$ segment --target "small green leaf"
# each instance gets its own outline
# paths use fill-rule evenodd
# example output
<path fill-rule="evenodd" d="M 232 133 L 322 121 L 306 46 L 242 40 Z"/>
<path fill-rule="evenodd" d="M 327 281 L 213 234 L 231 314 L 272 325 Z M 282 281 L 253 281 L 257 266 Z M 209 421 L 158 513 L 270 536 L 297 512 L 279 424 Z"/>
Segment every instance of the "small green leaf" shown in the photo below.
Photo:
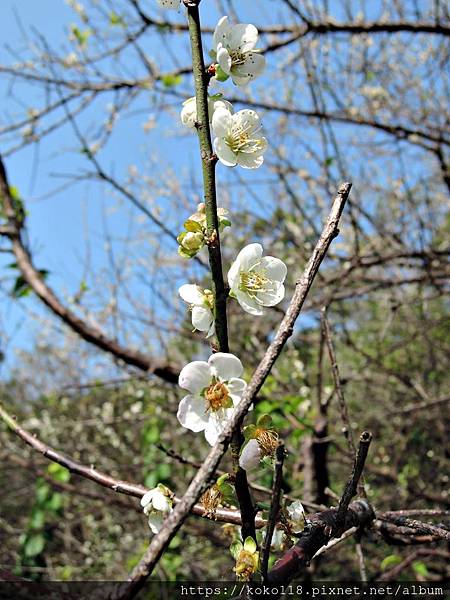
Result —
<path fill-rule="evenodd" d="M 225 473 L 219 477 L 216 482 L 217 486 L 219 487 L 228 481 L 229 477 L 229 473 Z"/>
<path fill-rule="evenodd" d="M 15 298 L 21 298 L 29 295 L 32 291 L 31 287 L 22 275 L 19 275 L 16 279 L 13 287 L 11 291 L 11 295 Z M 50 271 L 43 269 L 38 271 L 40 275 L 42 280 L 46 279 Z"/>
<path fill-rule="evenodd" d="M 184 226 L 187 231 L 192 232 L 201 232 L 204 230 L 199 222 L 194 220 L 189 219 L 185 221 Z"/>
<path fill-rule="evenodd" d="M 56 463 L 51 463 L 47 469 L 48 473 L 53 476 L 51 477 L 57 481 L 67 483 L 70 479 L 70 472 L 64 467 Z"/>
<path fill-rule="evenodd" d="M 418 575 L 424 577 L 428 576 L 429 574 L 428 570 L 426 566 L 423 562 L 419 561 L 415 561 L 412 565 L 414 572 Z"/>
<path fill-rule="evenodd" d="M 39 509 L 35 509 L 32 514 L 30 522 L 30 528 L 32 529 L 39 530 L 43 528 L 45 521 L 45 512 Z"/>
<path fill-rule="evenodd" d="M 244 436 L 245 440 L 247 440 L 254 439 L 256 434 L 256 426 L 252 424 L 244 428 Z"/>
<path fill-rule="evenodd" d="M 43 503 L 49 496 L 51 492 L 51 489 L 49 485 L 41 479 L 41 480 L 38 481 L 36 493 L 37 500 L 39 503 Z"/>
<path fill-rule="evenodd" d="M 25 556 L 30 558 L 36 556 L 42 552 L 44 548 L 45 544 L 45 537 L 41 534 L 34 534 L 28 538 L 25 545 L 24 552 Z"/>
<path fill-rule="evenodd" d="M 63 497 L 61 493 L 55 492 L 49 500 L 46 505 L 47 509 L 53 512 L 56 512 L 62 507 L 63 503 Z"/>
<path fill-rule="evenodd" d="M 182 77 L 181 75 L 173 74 L 162 75 L 161 80 L 164 86 L 168 88 L 177 86 L 178 85 L 182 82 Z"/>
<path fill-rule="evenodd" d="M 250 552 L 248 553 L 253 553 L 256 551 L 257 547 L 255 540 L 251 537 L 249 536 L 245 539 L 244 546 L 245 551 Z"/>
<path fill-rule="evenodd" d="M 243 546 L 241 542 L 237 540 L 231 544 L 230 549 L 231 554 L 236 561 L 238 557 L 243 548 Z"/>
<path fill-rule="evenodd" d="M 220 66 L 221 65 L 216 64 L 215 66 L 216 68 L 215 72 L 215 76 L 218 81 L 223 82 L 229 79 L 229 75 L 224 72 Z"/>
<path fill-rule="evenodd" d="M 73 25 L 71 27 L 71 31 L 76 40 L 79 45 L 79 46 L 83 47 L 87 45 L 88 40 L 92 33 L 93 32 L 89 29 L 83 30 L 85 31 L 80 30 L 77 26 Z"/>
<path fill-rule="evenodd" d="M 258 418 L 257 423 L 257 427 L 259 427 L 265 429 L 269 429 L 272 425 L 272 417 L 268 414 L 263 414 Z"/>
<path fill-rule="evenodd" d="M 393 554 L 395 555 L 389 555 L 383 559 L 380 566 L 382 571 L 384 571 L 398 564 L 402 561 L 402 559 L 399 555 Z"/>

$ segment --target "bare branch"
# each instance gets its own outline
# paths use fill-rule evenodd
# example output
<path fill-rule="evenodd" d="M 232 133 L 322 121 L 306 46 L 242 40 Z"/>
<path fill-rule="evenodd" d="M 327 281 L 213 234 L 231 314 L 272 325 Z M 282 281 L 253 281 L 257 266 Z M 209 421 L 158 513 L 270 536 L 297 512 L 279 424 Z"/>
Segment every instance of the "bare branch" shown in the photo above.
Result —
<path fill-rule="evenodd" d="M 170 383 L 176 383 L 178 376 L 176 368 L 169 364 L 156 361 L 138 351 L 123 346 L 115 340 L 108 337 L 102 330 L 79 317 L 61 302 L 53 291 L 43 280 L 39 272 L 34 265 L 30 253 L 26 248 L 22 238 L 22 230 L 23 224 L 17 217 L 14 200 L 11 195 L 6 172 L 4 165 L 0 156 L 0 199 L 8 220 L 8 230 L 3 230 L 3 235 L 9 238 L 20 271 L 25 280 L 46 306 L 84 340 L 113 355 L 127 364 L 159 377 Z"/>

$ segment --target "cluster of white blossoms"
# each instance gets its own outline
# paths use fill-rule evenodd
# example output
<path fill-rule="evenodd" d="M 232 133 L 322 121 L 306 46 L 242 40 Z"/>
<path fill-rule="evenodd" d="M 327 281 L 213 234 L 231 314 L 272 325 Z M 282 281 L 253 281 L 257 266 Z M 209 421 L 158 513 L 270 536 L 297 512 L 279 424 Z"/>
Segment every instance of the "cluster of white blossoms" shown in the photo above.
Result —
<path fill-rule="evenodd" d="M 247 169 L 255 169 L 262 165 L 267 147 L 267 139 L 263 136 L 260 118 L 255 111 L 246 109 L 235 112 L 231 103 L 223 99 L 222 94 L 216 94 L 208 97 L 208 117 L 212 127 L 214 151 L 219 161 L 224 165 L 230 167 L 240 166 Z M 250 82 L 262 73 L 265 67 L 265 58 L 256 47 L 258 37 L 258 30 L 253 24 L 230 24 L 227 15 L 219 20 L 213 35 L 213 47 L 210 54 L 215 62 L 208 72 L 214 72 L 213 80 L 223 82 L 231 77 L 234 84 L 241 87 L 247 86 Z M 195 96 L 184 101 L 180 116 L 182 124 L 191 129 L 195 127 L 198 120 Z M 168 2 L 171 8 L 177 8 L 176 2 Z"/>
<path fill-rule="evenodd" d="M 242 399 L 247 384 L 241 377 L 244 370 L 239 358 L 228 352 L 214 352 L 207 361 L 197 360 L 189 363 L 181 370 L 178 383 L 180 387 L 188 392 L 179 403 L 177 417 L 181 426 L 196 433 L 203 432 L 206 440 L 211 446 L 215 445 Z M 219 161 L 226 166 L 253 169 L 261 166 L 267 145 L 259 117 L 255 111 L 246 109 L 235 112 L 232 105 L 219 94 L 208 97 L 208 116 L 213 135 L 214 150 Z M 254 243 L 246 246 L 240 251 L 228 272 L 229 296 L 236 299 L 244 311 L 256 316 L 263 316 L 265 307 L 272 307 L 282 301 L 285 293 L 284 284 L 287 272 L 286 266 L 279 258 L 264 256 L 262 244 Z M 261 74 L 265 66 L 265 59 L 256 48 L 259 33 L 252 24 L 230 24 L 227 17 L 222 17 L 218 23 L 213 36 L 213 48 L 210 53 L 215 63 L 208 70 L 215 80 L 223 82 L 230 78 L 236 86 L 244 86 Z M 239 467 L 251 471 L 267 458 L 272 459 L 278 444 L 278 436 L 268 415 L 262 415 L 255 425 L 250 425 L 244 429 L 246 441 L 241 450 Z M 189 307 L 194 329 L 205 333 L 207 338 L 215 334 L 216 307 L 214 293 L 194 283 L 179 286 L 178 294 Z M 184 231 L 177 237 L 179 255 L 185 258 L 194 258 L 212 239 L 208 230 L 205 203 L 197 205 L 197 211 L 184 222 Z M 166 486 L 159 484 L 144 495 L 141 502 L 153 533 L 160 531 L 164 518 L 173 510 L 174 495 Z M 257 567 L 259 559 L 255 541 L 249 538 L 234 548 L 236 556 L 236 574 L 245 580 Z M 226 501 L 230 484 L 220 480 L 202 497 L 205 509 L 212 515 L 222 499 Z M 196 128 L 198 119 L 196 97 L 191 97 L 182 104 L 181 123 L 191 129 Z M 218 233 L 231 224 L 224 208 L 217 208 Z M 180 9 L 180 0 L 157 0 L 162 8 Z M 289 513 L 289 521 L 297 522 L 301 515 Z"/>

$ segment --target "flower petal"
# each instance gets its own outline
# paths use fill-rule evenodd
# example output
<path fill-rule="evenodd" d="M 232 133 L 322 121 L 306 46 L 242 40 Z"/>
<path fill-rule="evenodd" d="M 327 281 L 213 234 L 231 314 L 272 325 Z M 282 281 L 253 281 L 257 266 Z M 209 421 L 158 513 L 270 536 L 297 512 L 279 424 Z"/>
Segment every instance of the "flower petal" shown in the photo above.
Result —
<path fill-rule="evenodd" d="M 197 119 L 196 101 L 195 97 L 192 97 L 187 100 L 183 102 L 183 107 L 180 116 L 182 124 L 190 128 L 193 128 Z"/>
<path fill-rule="evenodd" d="M 186 303 L 194 305 L 202 305 L 204 300 L 204 295 L 202 289 L 198 285 L 192 284 L 184 284 L 179 288 L 178 292 L 181 297 Z"/>
<path fill-rule="evenodd" d="M 238 126 L 242 126 L 250 135 L 257 131 L 261 128 L 261 123 L 260 118 L 256 112 L 256 111 L 249 109 L 244 109 L 237 112 L 233 115 L 233 120 Z"/>
<path fill-rule="evenodd" d="M 266 256 L 261 259 L 261 266 L 266 272 L 266 274 L 269 279 L 283 283 L 286 277 L 287 272 L 287 268 L 284 262 L 277 258 L 270 256 Z"/>
<path fill-rule="evenodd" d="M 262 165 L 264 161 L 264 157 L 262 155 L 258 155 L 254 153 L 251 154 L 239 153 L 237 157 L 237 164 L 243 168 L 248 169 L 253 169 L 258 168 Z"/>
<path fill-rule="evenodd" d="M 151 513 L 148 517 L 148 523 L 151 530 L 154 534 L 156 534 L 161 530 L 165 515 L 163 513 L 157 512 L 153 512 L 155 513 Z"/>
<path fill-rule="evenodd" d="M 180 5 L 180 0 L 157 0 L 159 5 L 164 8 L 169 9 L 178 9 Z"/>
<path fill-rule="evenodd" d="M 214 133 L 215 137 L 223 137 L 227 136 L 231 128 L 233 121 L 233 116 L 229 110 L 223 107 L 219 106 L 214 112 L 212 119 L 212 126 Z"/>
<path fill-rule="evenodd" d="M 195 306 L 192 310 L 192 324 L 194 327 L 196 329 L 203 332 L 205 331 L 209 331 L 213 317 L 211 310 L 208 308 L 200 306 Z"/>
<path fill-rule="evenodd" d="M 258 36 L 258 30 L 253 24 L 243 24 L 239 23 L 231 27 L 227 40 L 230 48 L 238 50 L 242 52 L 247 52 L 253 49 L 257 42 Z"/>
<path fill-rule="evenodd" d="M 227 49 L 222 46 L 217 52 L 217 61 L 224 73 L 229 74 L 231 70 L 232 64 L 232 60 L 230 55 Z"/>
<path fill-rule="evenodd" d="M 239 253 L 236 258 L 236 260 L 240 265 L 241 270 L 246 271 L 250 270 L 253 267 L 260 261 L 263 253 L 263 248 L 261 244 L 257 243 L 253 243 L 245 246 Z"/>
<path fill-rule="evenodd" d="M 224 410 L 217 413 L 211 413 L 209 420 L 205 428 L 205 438 L 210 445 L 214 446 L 223 430 L 224 430 L 234 410 Z"/>
<path fill-rule="evenodd" d="M 239 285 L 240 281 L 240 276 L 241 266 L 240 262 L 236 259 L 233 263 L 228 272 L 227 276 L 229 285 L 232 291 L 236 294 L 236 290 Z"/>
<path fill-rule="evenodd" d="M 141 506 L 145 508 L 147 505 L 153 502 L 153 497 L 156 491 L 158 491 L 154 488 L 146 492 L 143 497 L 142 497 L 140 502 Z"/>
<path fill-rule="evenodd" d="M 168 498 L 156 487 L 155 492 L 152 500 L 153 508 L 158 511 L 166 512 L 170 510 L 171 506 Z"/>
<path fill-rule="evenodd" d="M 236 297 L 239 303 L 244 310 L 250 314 L 256 316 L 260 316 L 264 314 L 264 312 L 260 304 L 253 298 L 252 298 L 246 293 L 238 289 L 236 292 Z"/>
<path fill-rule="evenodd" d="M 217 51 L 218 47 L 218 44 L 221 43 L 223 44 L 227 37 L 231 27 L 228 21 L 228 16 L 223 16 L 218 22 L 215 29 L 213 36 L 213 46 Z"/>
<path fill-rule="evenodd" d="M 181 388 L 186 389 L 193 394 L 197 394 L 210 384 L 211 378 L 211 371 L 208 363 L 201 361 L 193 361 L 184 367 L 180 373 L 178 383 Z"/>
<path fill-rule="evenodd" d="M 232 73 L 233 78 L 238 77 L 250 79 L 254 79 L 260 75 L 261 75 L 264 70 L 266 65 L 266 61 L 264 56 L 258 53 L 249 53 L 243 63 L 232 67 Z"/>
<path fill-rule="evenodd" d="M 225 353 L 219 352 L 214 354 L 209 358 L 208 362 L 214 375 L 222 381 L 227 381 L 233 378 L 239 377 L 243 371 L 243 367 L 241 362 L 238 357 L 230 353 Z"/>
<path fill-rule="evenodd" d="M 223 138 L 217 137 L 214 140 L 214 149 L 217 156 L 221 163 L 227 166 L 232 167 L 236 166 L 237 162 L 237 156 L 228 146 Z"/>
<path fill-rule="evenodd" d="M 285 293 L 285 288 L 283 284 L 278 284 L 274 291 L 266 292 L 261 292 L 257 293 L 257 297 L 260 302 L 265 306 L 270 307 L 276 305 L 283 300 Z"/>
<path fill-rule="evenodd" d="M 247 384 L 243 379 L 237 378 L 232 378 L 227 381 L 227 387 L 230 393 L 231 394 L 236 396 L 240 398 L 242 395 L 247 385 Z"/>
<path fill-rule="evenodd" d="M 182 426 L 195 432 L 199 432 L 204 430 L 208 421 L 208 416 L 206 413 L 206 404 L 204 398 L 199 396 L 187 395 L 180 402 L 177 414 L 178 420 Z"/>
<path fill-rule="evenodd" d="M 251 471 L 257 469 L 260 463 L 261 453 L 259 445 L 256 439 L 250 439 L 247 443 L 242 450 L 239 460 L 239 466 L 243 469 L 247 471 Z"/>
<path fill-rule="evenodd" d="M 206 338 L 208 338 L 213 335 L 214 335 L 215 331 L 215 323 L 213 319 L 210 328 L 207 333 Z"/>

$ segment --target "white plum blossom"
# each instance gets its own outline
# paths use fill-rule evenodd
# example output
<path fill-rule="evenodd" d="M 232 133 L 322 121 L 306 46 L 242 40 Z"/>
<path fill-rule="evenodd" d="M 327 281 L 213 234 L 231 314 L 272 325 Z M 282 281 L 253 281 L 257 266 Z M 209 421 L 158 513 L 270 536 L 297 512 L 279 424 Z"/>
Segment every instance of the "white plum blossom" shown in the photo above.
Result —
<path fill-rule="evenodd" d="M 189 304 L 192 315 L 192 323 L 194 330 L 198 330 L 203 332 L 207 332 L 207 338 L 214 334 L 215 330 L 213 309 L 214 305 L 213 293 L 209 290 L 203 289 L 199 286 L 194 284 L 184 284 L 178 289 L 179 294 L 184 301 Z"/>
<path fill-rule="evenodd" d="M 173 510 L 173 494 L 167 487 L 159 483 L 158 486 L 148 491 L 142 498 L 140 503 L 146 516 L 147 514 L 149 526 L 153 533 L 158 533 L 166 516 Z"/>
<path fill-rule="evenodd" d="M 214 135 L 214 150 L 221 163 L 231 167 L 238 165 L 247 169 L 259 168 L 263 163 L 264 159 L 263 155 L 267 148 L 267 140 L 262 134 L 262 128 L 260 118 L 254 110 L 245 109 L 233 114 L 227 109 L 219 106 L 214 112 L 212 119 L 212 127 Z"/>
<path fill-rule="evenodd" d="M 177 10 L 179 8 L 180 4 L 180 0 L 157 0 L 158 4 L 163 8 L 169 9 L 173 9 Z"/>
<path fill-rule="evenodd" d="M 263 247 L 257 242 L 244 247 L 239 253 L 228 273 L 228 281 L 230 288 L 230 295 L 236 298 L 244 310 L 252 315 L 259 316 L 264 313 L 264 307 L 274 306 L 284 299 L 285 289 L 283 283 L 287 273 L 287 268 L 284 262 L 277 258 L 269 256 L 263 257 Z"/>
<path fill-rule="evenodd" d="M 258 30 L 253 24 L 241 24 L 231 25 L 226 15 L 219 20 L 213 36 L 213 49 L 211 54 L 218 64 L 221 69 L 216 69 L 216 78 L 219 80 L 225 80 L 230 76 L 235 84 L 239 86 L 244 86 L 262 73 L 265 67 L 265 59 L 255 47 L 258 39 Z"/>
<path fill-rule="evenodd" d="M 192 97 L 183 102 L 183 107 L 180 114 L 181 121 L 183 125 L 189 128 L 194 128 L 197 121 L 197 115 L 196 98 Z M 208 97 L 208 111 L 210 124 L 215 110 L 219 108 L 224 108 L 233 113 L 233 107 L 231 103 L 222 99 L 222 94 L 216 94 L 216 95 Z"/>
<path fill-rule="evenodd" d="M 303 531 L 306 523 L 304 507 L 300 501 L 296 500 L 286 507 L 289 517 L 289 523 L 293 532 L 295 533 L 299 533 Z"/>
<path fill-rule="evenodd" d="M 257 439 L 250 439 L 246 445 L 243 448 L 240 455 L 239 462 L 239 466 L 243 469 L 247 471 L 252 471 L 256 470 L 259 466 L 262 455 L 260 446 Z"/>
<path fill-rule="evenodd" d="M 179 376 L 179 386 L 190 393 L 180 401 L 177 417 L 182 426 L 195 432 L 204 431 L 205 438 L 210 445 L 214 445 L 233 413 L 234 407 L 239 404 L 247 383 L 241 378 L 243 367 L 241 362 L 234 354 L 218 352 L 212 355 L 207 362 L 203 361 L 195 361 L 190 363 L 183 368 Z"/>
<path fill-rule="evenodd" d="M 284 531 L 281 529 L 276 527 L 273 532 L 271 543 L 270 547 L 271 551 L 276 552 L 284 550 L 286 546 L 286 537 Z M 266 532 L 264 532 L 263 540 L 266 536 Z"/>

